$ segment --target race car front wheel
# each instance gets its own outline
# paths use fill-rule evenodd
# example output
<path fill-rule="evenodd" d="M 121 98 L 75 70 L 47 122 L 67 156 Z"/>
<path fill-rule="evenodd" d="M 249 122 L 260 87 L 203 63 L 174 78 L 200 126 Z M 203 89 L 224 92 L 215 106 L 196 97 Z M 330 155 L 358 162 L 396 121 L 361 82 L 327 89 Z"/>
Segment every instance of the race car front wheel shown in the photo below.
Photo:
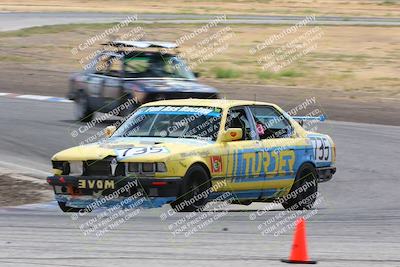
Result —
<path fill-rule="evenodd" d="M 301 166 L 296 175 L 295 180 L 289 193 L 284 199 L 282 205 L 285 209 L 290 210 L 298 210 L 311 209 L 313 205 L 316 200 L 318 192 L 318 185 L 317 172 L 312 164 L 306 163 Z"/>
<path fill-rule="evenodd" d="M 88 97 L 87 96 L 85 93 L 81 92 L 79 92 L 75 99 L 75 117 L 77 121 L 88 122 L 92 120 L 93 116 L 94 113 L 90 110 Z"/>
<path fill-rule="evenodd" d="M 189 168 L 183 180 L 181 194 L 177 198 L 171 205 L 175 211 L 180 212 L 200 211 L 207 202 L 207 198 L 209 193 L 210 183 L 210 179 L 208 174 L 204 168 L 200 165 L 196 164 Z"/>
<path fill-rule="evenodd" d="M 65 202 L 60 202 L 59 200 L 58 204 L 60 208 L 63 212 L 67 212 L 76 213 L 82 210 L 84 209 L 76 208 L 75 208 L 67 206 Z"/>

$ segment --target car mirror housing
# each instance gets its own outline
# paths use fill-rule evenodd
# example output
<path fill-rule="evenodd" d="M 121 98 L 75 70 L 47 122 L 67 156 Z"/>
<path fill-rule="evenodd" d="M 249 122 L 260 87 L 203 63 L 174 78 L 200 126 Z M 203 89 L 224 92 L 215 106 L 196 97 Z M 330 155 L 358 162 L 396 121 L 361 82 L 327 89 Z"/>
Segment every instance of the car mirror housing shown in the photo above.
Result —
<path fill-rule="evenodd" d="M 105 128 L 105 134 L 107 137 L 111 137 L 116 130 L 116 126 L 109 126 Z"/>
<path fill-rule="evenodd" d="M 234 141 L 242 139 L 243 133 L 242 129 L 240 128 L 230 128 L 223 132 L 222 140 L 223 142 L 227 142 Z"/>

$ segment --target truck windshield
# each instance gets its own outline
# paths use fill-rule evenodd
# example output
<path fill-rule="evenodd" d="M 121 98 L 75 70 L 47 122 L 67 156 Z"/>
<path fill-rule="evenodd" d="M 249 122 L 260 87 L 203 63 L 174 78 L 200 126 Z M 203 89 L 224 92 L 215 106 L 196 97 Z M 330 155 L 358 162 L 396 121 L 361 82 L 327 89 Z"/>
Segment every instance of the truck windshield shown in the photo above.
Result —
<path fill-rule="evenodd" d="M 189 138 L 202 139 L 210 141 L 216 141 L 220 126 L 222 110 L 220 108 L 210 107 L 178 106 L 152 106 L 150 107 L 144 107 L 139 109 L 114 133 L 113 137 L 158 137 L 181 138 Z"/>

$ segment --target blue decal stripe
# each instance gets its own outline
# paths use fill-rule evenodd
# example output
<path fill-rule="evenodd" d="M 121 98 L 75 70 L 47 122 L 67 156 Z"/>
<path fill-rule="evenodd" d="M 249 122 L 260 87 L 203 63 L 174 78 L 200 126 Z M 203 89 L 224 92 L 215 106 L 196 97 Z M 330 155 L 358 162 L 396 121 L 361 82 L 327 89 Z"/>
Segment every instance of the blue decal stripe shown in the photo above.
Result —
<path fill-rule="evenodd" d="M 241 199 L 256 199 L 260 197 L 261 196 L 271 197 L 279 190 L 275 189 L 267 189 L 265 190 L 253 190 L 237 191 L 233 191 L 231 192 L 234 197 Z M 208 197 L 209 200 L 215 199 L 227 192 L 212 192 Z"/>
<path fill-rule="evenodd" d="M 212 117 L 221 117 L 221 113 L 215 112 L 211 112 L 206 114 L 195 112 L 174 111 L 164 111 L 160 110 L 162 111 L 143 111 L 137 114 L 139 115 L 146 114 L 150 114 L 154 115 L 159 114 L 178 115 L 200 115 Z"/>

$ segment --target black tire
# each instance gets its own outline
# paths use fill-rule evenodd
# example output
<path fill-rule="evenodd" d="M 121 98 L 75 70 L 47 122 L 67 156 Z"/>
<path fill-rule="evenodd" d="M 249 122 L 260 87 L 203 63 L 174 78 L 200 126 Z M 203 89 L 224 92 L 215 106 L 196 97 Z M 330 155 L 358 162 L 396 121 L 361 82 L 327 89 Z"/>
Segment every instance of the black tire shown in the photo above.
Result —
<path fill-rule="evenodd" d="M 210 187 L 210 178 L 206 170 L 199 164 L 194 164 L 196 165 L 191 166 L 184 177 L 180 194 L 177 198 L 171 205 L 174 210 L 178 212 L 182 212 L 201 211 L 201 210 L 207 202 L 208 194 L 203 192 L 209 192 L 207 191 Z"/>
<path fill-rule="evenodd" d="M 67 206 L 65 202 L 58 202 L 58 204 L 61 210 L 66 213 L 77 213 L 81 211 L 82 210 L 84 209 L 79 208 L 75 208 Z"/>
<path fill-rule="evenodd" d="M 288 210 L 298 210 L 311 209 L 313 205 L 316 200 L 318 192 L 318 179 L 317 173 L 314 166 L 310 163 L 306 163 L 301 166 L 296 175 L 296 177 L 288 196 L 294 196 L 281 203 L 283 207 Z M 307 190 L 301 190 L 302 186 Z M 307 182 L 308 184 L 307 189 L 306 186 Z"/>
<path fill-rule="evenodd" d="M 237 199 L 239 200 L 235 200 L 229 203 L 234 204 L 241 205 L 245 205 L 247 206 L 252 204 L 254 202 L 251 200 L 241 200 Z"/>
<path fill-rule="evenodd" d="M 77 121 L 88 122 L 92 120 L 94 114 L 95 113 L 91 111 L 89 104 L 89 100 L 86 94 L 82 92 L 79 92 L 74 100 L 75 104 L 75 118 Z"/>

